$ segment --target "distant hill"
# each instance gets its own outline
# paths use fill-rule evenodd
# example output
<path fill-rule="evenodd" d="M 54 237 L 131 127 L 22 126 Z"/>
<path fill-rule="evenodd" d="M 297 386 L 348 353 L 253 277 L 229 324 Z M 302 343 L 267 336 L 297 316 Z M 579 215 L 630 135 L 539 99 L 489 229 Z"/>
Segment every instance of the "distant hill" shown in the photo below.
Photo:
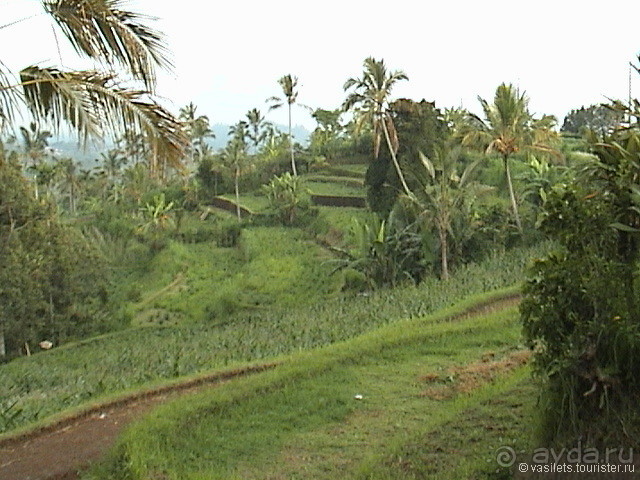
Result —
<path fill-rule="evenodd" d="M 100 158 L 100 154 L 113 147 L 113 142 L 107 142 L 103 145 L 90 143 L 84 148 L 78 145 L 78 141 L 68 138 L 60 138 L 49 142 L 49 147 L 55 151 L 59 157 L 70 157 L 81 163 L 83 168 L 93 168 L 98 164 L 94 161 Z M 228 133 L 230 126 L 223 124 L 214 124 L 211 128 L 215 135 L 215 138 L 209 140 L 209 143 L 214 150 L 218 150 L 224 148 L 228 140 Z M 304 145 L 308 144 L 310 133 L 304 126 L 297 125 L 291 129 L 295 141 Z M 277 129 L 286 132 L 288 128 L 283 125 L 275 125 Z"/>
<path fill-rule="evenodd" d="M 215 135 L 214 139 L 209 140 L 210 146 L 216 150 L 224 148 L 228 140 L 228 132 L 231 125 L 219 124 L 215 124 L 211 126 L 211 128 Z M 307 145 L 310 137 L 310 132 L 303 126 L 297 125 L 292 128 L 292 133 L 295 141 L 303 145 Z M 289 128 L 285 125 L 276 124 L 275 127 L 282 132 L 287 132 Z"/>

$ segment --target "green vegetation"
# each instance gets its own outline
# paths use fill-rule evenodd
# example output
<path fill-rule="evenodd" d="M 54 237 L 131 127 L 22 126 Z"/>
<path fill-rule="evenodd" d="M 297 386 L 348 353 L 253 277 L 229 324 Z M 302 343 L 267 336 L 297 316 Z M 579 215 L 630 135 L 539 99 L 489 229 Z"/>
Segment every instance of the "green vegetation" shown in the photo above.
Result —
<path fill-rule="evenodd" d="M 597 157 L 575 183 L 554 188 L 545 198 L 541 228 L 560 243 L 562 248 L 536 263 L 529 272 L 522 309 L 526 337 L 530 346 L 535 349 L 536 371 L 544 383 L 545 401 L 543 405 L 544 425 L 540 433 L 544 442 L 571 446 L 579 439 L 591 445 L 606 446 L 616 442 L 632 442 L 634 449 L 640 426 L 636 402 L 640 389 L 637 377 L 640 342 L 637 319 L 639 314 L 637 289 L 638 237 L 640 222 L 640 194 L 639 183 L 640 137 L 637 131 L 625 130 L 600 138 L 593 135 L 593 152 Z"/>
<path fill-rule="evenodd" d="M 489 259 L 479 266 L 471 264 L 461 269 L 444 285 L 436 278 L 428 278 L 420 285 L 380 291 L 364 296 L 334 296 L 329 302 L 322 300 L 302 308 L 255 310 L 250 314 L 220 317 L 219 321 L 136 328 L 80 342 L 29 357 L 20 358 L 0 367 L 0 395 L 4 400 L 0 405 L 7 413 L 20 412 L 16 417 L 0 426 L 5 431 L 34 421 L 53 413 L 105 394 L 126 390 L 160 380 L 173 378 L 240 362 L 251 361 L 338 342 L 402 319 L 417 318 L 451 305 L 466 296 L 509 286 L 519 281 L 529 260 L 544 255 L 549 246 L 519 251 L 512 251 Z M 196 297 L 182 297 L 185 307 L 200 309 Z M 167 275 L 157 286 L 167 285 L 175 277 Z M 180 295 L 176 294 L 168 303 L 180 305 Z M 283 284 L 283 290 L 276 294 L 285 296 L 291 284 Z M 297 299 L 314 293 L 308 290 L 305 295 L 298 293 Z"/>
<path fill-rule="evenodd" d="M 111 465 L 101 467 L 100 478 L 147 478 L 161 472 L 168 478 L 263 478 L 267 475 L 276 477 L 335 478 L 335 468 L 340 468 L 342 478 L 398 478 L 392 465 L 386 464 L 388 474 L 381 474 L 378 464 L 406 445 L 408 439 L 427 434 L 477 408 L 493 397 L 514 388 L 523 378 L 522 371 L 493 385 L 483 386 L 490 378 L 466 377 L 462 368 L 475 364 L 480 372 L 485 354 L 496 356 L 494 369 L 507 369 L 501 362 L 512 354 L 520 339 L 516 309 L 512 309 L 448 322 L 445 314 L 399 322 L 349 341 L 286 358 L 276 369 L 167 404 L 128 431 L 114 451 Z M 482 469 L 491 461 L 497 437 L 478 451 Z M 454 472 L 439 471 L 443 478 L 457 478 Z M 435 468 L 423 464 L 418 470 Z"/>
<path fill-rule="evenodd" d="M 391 98 L 394 87 L 409 78 L 402 70 L 390 71 L 382 59 L 365 58 L 361 75 L 344 83 L 345 100 L 340 108 L 308 108 L 298 102 L 298 78 L 288 73 L 278 80 L 283 96 L 269 98 L 270 109 L 288 105 L 288 131 L 282 133 L 255 107 L 230 127 L 226 147 L 213 149 L 211 121 L 191 102 L 174 115 L 154 101 L 155 69 L 170 66 L 162 35 L 146 25 L 147 17 L 120 7 L 120 1 L 43 1 L 44 12 L 79 54 L 96 64 L 85 71 L 31 65 L 14 74 L 0 61 L 0 384 L 0 434 L 25 429 L 93 401 L 211 371 L 278 358 L 279 368 L 164 407 L 124 436 L 106 469 L 113 478 L 210 478 L 214 476 L 261 477 L 267 468 L 277 478 L 295 477 L 302 462 L 308 478 L 321 478 L 341 468 L 347 478 L 507 478 L 510 474 L 485 463 L 491 445 L 472 441 L 482 432 L 497 443 L 500 434 L 483 432 L 483 420 L 497 423 L 522 446 L 535 440 L 503 411 L 516 404 L 520 415 L 531 406 L 532 391 L 541 391 L 538 441 L 551 446 L 637 444 L 640 353 L 638 270 L 640 258 L 640 101 L 577 108 L 567 115 L 559 136 L 556 117 L 530 114 L 528 97 L 512 85 L 499 84 L 492 103 L 480 98 L 481 117 L 460 108 L 439 109 L 433 101 Z M 505 360 L 521 342 L 514 310 L 451 321 L 427 316 L 466 297 L 522 284 L 525 268 L 536 258 L 525 282 L 521 321 L 538 383 L 526 380 L 526 366 L 439 401 L 419 392 L 455 389 L 455 375 L 479 360 L 487 349 Z M 47 147 L 65 124 L 83 140 L 114 136 L 90 168 Z M 306 146 L 292 137 L 292 107 L 306 107 L 317 124 Z M 469 455 L 462 461 L 427 454 L 424 449 L 437 444 Z M 31 113 L 24 127 L 16 123 L 22 109 Z"/>

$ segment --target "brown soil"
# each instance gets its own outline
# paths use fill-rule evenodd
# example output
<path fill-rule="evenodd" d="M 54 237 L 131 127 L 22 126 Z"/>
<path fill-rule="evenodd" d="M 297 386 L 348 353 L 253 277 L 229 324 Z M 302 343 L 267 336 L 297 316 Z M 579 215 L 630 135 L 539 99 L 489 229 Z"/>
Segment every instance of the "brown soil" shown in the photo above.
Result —
<path fill-rule="evenodd" d="M 0 480 L 75 480 L 79 478 L 79 472 L 104 455 L 114 443 L 120 432 L 133 421 L 155 406 L 176 396 L 186 394 L 202 388 L 210 387 L 230 379 L 276 367 L 273 363 L 213 375 L 149 391 L 142 392 L 107 403 L 89 408 L 80 413 L 26 433 L 0 439 Z M 520 295 L 510 295 L 472 308 L 461 314 L 454 315 L 447 320 L 454 320 L 502 309 L 518 303 Z"/>
<path fill-rule="evenodd" d="M 496 355 L 493 351 L 484 354 L 479 362 L 461 366 L 452 367 L 444 373 L 438 374 L 430 373 L 421 377 L 422 381 L 429 384 L 428 388 L 422 392 L 422 395 L 435 400 L 449 399 L 461 393 L 469 393 L 484 384 L 491 381 L 499 375 L 507 371 L 511 371 L 527 362 L 531 356 L 531 352 L 527 350 L 517 350 L 509 353 L 499 359 L 495 359 Z"/>
<path fill-rule="evenodd" d="M 103 455 L 112 445 L 123 428 L 155 406 L 174 397 L 219 384 L 229 379 L 273 368 L 274 364 L 265 364 L 203 377 L 179 384 L 144 392 L 101 405 L 92 407 L 74 416 L 24 434 L 0 440 L 0 480 L 74 480 L 79 478 L 78 472 Z"/>

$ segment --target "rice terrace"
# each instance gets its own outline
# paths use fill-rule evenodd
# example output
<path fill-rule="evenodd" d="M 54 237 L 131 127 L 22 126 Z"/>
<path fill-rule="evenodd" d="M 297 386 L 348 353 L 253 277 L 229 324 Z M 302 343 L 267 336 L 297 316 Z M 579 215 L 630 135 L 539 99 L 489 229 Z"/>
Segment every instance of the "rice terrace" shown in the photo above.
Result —
<path fill-rule="evenodd" d="M 357 4 L 309 6 L 306 13 L 282 0 L 272 5 L 177 5 L 123 0 L 12 0 L 0 6 L 5 20 L 0 32 L 8 47 L 0 58 L 0 480 L 422 479 L 473 480 L 604 478 L 631 479 L 640 476 L 640 288 L 640 103 L 632 94 L 640 75 L 638 51 L 608 46 L 612 58 L 623 58 L 624 91 L 583 93 L 614 72 L 607 62 L 560 93 L 539 87 L 557 51 L 538 57 L 543 45 L 514 40 L 504 52 L 527 52 L 530 62 L 513 53 L 509 62 L 471 54 L 468 67 L 487 61 L 462 83 L 453 80 L 463 62 L 444 68 L 440 49 L 457 56 L 459 41 L 442 42 L 442 27 L 459 18 L 465 50 L 490 9 L 474 4 L 461 19 L 449 4 L 434 8 L 432 29 L 423 31 L 415 6 L 406 4 L 405 18 L 363 49 L 365 28 L 386 12 L 362 11 L 361 22 L 340 36 L 318 26 L 356 13 Z M 495 39 L 493 29 L 483 29 L 475 47 Z M 584 23 L 601 15 L 584 5 Z M 566 49 L 561 61 L 571 64 L 574 54 Z M 564 5 L 549 24 L 568 15 Z"/>

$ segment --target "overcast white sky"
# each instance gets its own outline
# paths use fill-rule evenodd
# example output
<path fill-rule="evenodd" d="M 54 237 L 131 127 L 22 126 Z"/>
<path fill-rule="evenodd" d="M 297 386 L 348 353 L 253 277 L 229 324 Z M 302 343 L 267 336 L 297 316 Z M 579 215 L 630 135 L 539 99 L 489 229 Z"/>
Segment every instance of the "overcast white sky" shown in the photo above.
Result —
<path fill-rule="evenodd" d="M 170 1 L 133 0 L 124 4 L 131 9 L 159 17 L 152 25 L 164 32 L 176 66 L 173 74 L 159 73 L 158 93 L 170 100 L 173 111 L 191 101 L 215 123 L 236 123 L 254 106 L 266 112 L 265 98 L 282 94 L 276 80 L 287 72 L 300 77 L 299 101 L 312 107 L 337 108 L 345 97 L 342 86 L 348 77 L 360 75 L 364 57 L 384 58 L 389 68 L 404 70 L 410 81 L 399 83 L 393 97 L 434 100 L 440 108 L 461 105 L 478 113 L 477 95 L 490 99 L 500 82 L 515 83 L 530 96 L 530 109 L 537 114 L 550 113 L 562 118 L 570 109 L 605 101 L 606 97 L 627 99 L 629 63 L 640 53 L 640 34 L 635 24 L 640 15 L 640 3 L 634 0 L 598 2 L 537 0 L 528 2 L 492 0 L 439 2 L 396 0 L 385 9 L 372 1 L 341 1 L 303 2 L 290 0 L 209 2 L 192 0 Z M 17 71 L 28 64 L 60 65 L 50 20 L 45 16 L 39 16 L 0 30 L 1 60 Z M 0 0 L 1 24 L 41 11 L 40 0 Z M 303 109 L 294 110 L 294 122 L 313 128 L 314 122 Z M 64 48 L 61 59 L 67 66 L 75 66 L 73 53 Z M 286 123 L 286 112 L 268 112 L 271 121 Z M 633 73 L 633 95 L 640 98 L 640 75 Z"/>

